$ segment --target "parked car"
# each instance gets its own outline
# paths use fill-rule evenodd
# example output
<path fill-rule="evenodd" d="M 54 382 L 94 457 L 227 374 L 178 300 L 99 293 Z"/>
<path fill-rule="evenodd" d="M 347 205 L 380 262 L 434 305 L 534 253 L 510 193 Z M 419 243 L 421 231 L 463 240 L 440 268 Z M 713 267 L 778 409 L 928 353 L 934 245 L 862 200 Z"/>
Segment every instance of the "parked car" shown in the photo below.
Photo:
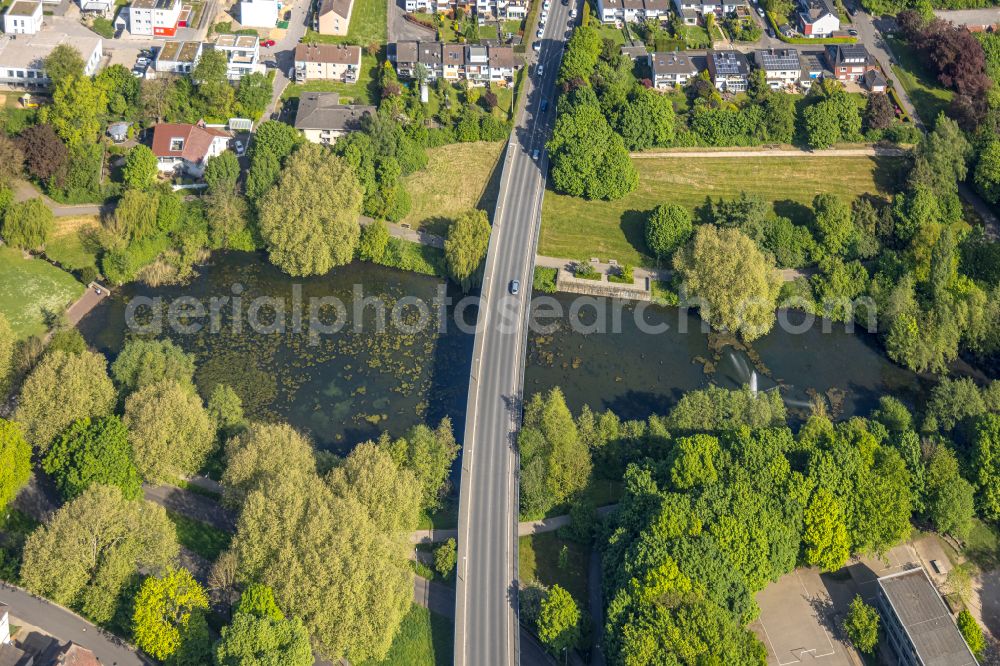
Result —
<path fill-rule="evenodd" d="M 261 42 L 261 46 L 266 47 L 272 47 L 276 44 L 275 40 L 271 39 L 268 39 Z"/>
<path fill-rule="evenodd" d="M 519 292 L 519 280 L 512 280 L 509 285 L 509 290 L 512 295 L 517 295 Z"/>
<path fill-rule="evenodd" d="M 543 10 L 549 10 L 551 6 L 551 1 L 549 0 L 544 0 L 543 6 Z"/>
<path fill-rule="evenodd" d="M 536 73 L 538 76 L 542 76 L 544 71 L 543 69 L 543 65 L 539 64 L 536 69 Z"/>
<path fill-rule="evenodd" d="M 149 61 L 147 58 L 143 57 L 138 57 L 136 60 L 136 65 L 139 66 L 145 67 L 149 65 Z"/>
<path fill-rule="evenodd" d="M 857 37 L 859 33 L 856 29 L 848 29 L 848 34 L 853 37 Z"/>
<path fill-rule="evenodd" d="M 765 17 L 765 13 L 762 7 L 757 7 L 757 10 L 756 10 L 760 17 L 764 18 Z"/>
<path fill-rule="evenodd" d="M 540 51 L 541 46 L 541 42 L 539 41 L 535 41 L 532 48 L 536 51 Z"/>
<path fill-rule="evenodd" d="M 536 38 L 542 38 L 544 35 L 544 30 L 541 26 L 536 32 Z"/>
<path fill-rule="evenodd" d="M 541 104 L 540 109 L 542 113 L 546 112 L 548 107 L 548 100 L 542 100 Z"/>
<path fill-rule="evenodd" d="M 542 27 L 546 24 L 547 20 L 547 15 L 544 11 L 539 19 L 539 23 Z"/>
<path fill-rule="evenodd" d="M 538 149 L 534 149 L 532 153 L 532 159 L 536 161 L 539 159 L 539 151 Z"/>
<path fill-rule="evenodd" d="M 234 143 L 235 151 L 239 157 L 245 155 L 246 148 L 241 140 L 237 139 Z"/>
<path fill-rule="evenodd" d="M 577 16 L 577 9 L 574 7 L 570 12 L 570 18 L 574 20 Z"/>

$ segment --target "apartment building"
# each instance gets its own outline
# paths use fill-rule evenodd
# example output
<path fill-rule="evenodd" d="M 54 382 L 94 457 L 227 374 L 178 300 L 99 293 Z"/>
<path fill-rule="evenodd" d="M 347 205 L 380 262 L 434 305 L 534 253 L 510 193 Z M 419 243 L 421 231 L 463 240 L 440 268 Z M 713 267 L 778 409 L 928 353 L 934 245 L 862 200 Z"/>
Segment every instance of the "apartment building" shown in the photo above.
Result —
<path fill-rule="evenodd" d="M 157 50 L 153 68 L 156 73 L 185 75 L 191 72 L 201 57 L 203 46 L 201 42 L 197 41 L 173 40 L 165 40 Z"/>
<path fill-rule="evenodd" d="M 175 36 L 182 10 L 181 0 L 133 0 L 129 7 L 128 22 L 129 33 L 133 35 L 141 35 L 171 37 Z"/>
<path fill-rule="evenodd" d="M 251 35 L 240 35 L 227 34 L 217 36 L 215 41 L 204 45 L 212 50 L 220 51 L 226 55 L 228 67 L 227 75 L 230 80 L 239 80 L 244 76 L 251 73 L 265 73 L 265 66 L 260 62 L 259 37 Z"/>
<path fill-rule="evenodd" d="M 300 82 L 315 80 L 334 80 L 352 83 L 357 82 L 361 66 L 361 48 L 355 45 L 327 44 L 300 44 L 296 46 L 294 59 L 295 65 L 295 81 Z"/>
<path fill-rule="evenodd" d="M 597 0 L 598 16 L 603 23 L 611 23 L 619 21 L 639 23 L 652 19 L 660 20 L 668 18 L 670 11 L 670 0 Z"/>
<path fill-rule="evenodd" d="M 348 32 L 353 6 L 353 0 L 321 0 L 315 15 L 315 23 L 314 28 L 319 34 L 345 36 Z"/>

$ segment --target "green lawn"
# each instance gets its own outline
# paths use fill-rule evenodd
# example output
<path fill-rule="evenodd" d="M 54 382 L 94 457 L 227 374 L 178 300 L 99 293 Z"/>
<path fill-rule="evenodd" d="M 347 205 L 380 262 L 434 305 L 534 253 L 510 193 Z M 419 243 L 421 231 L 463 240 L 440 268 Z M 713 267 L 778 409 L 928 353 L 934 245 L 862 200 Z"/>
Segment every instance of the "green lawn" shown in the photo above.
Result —
<path fill-rule="evenodd" d="M 387 40 L 387 6 L 385 0 L 355 0 L 347 36 L 327 35 L 322 35 L 309 28 L 303 40 L 307 42 L 328 43 L 347 43 L 365 46 L 375 43 L 384 44 Z"/>
<path fill-rule="evenodd" d="M 167 510 L 167 516 L 175 527 L 179 544 L 210 561 L 214 561 L 222 551 L 228 547 L 231 539 L 231 535 L 207 524 L 172 511 Z"/>
<path fill-rule="evenodd" d="M 576 542 L 560 538 L 557 531 L 519 538 L 518 568 L 521 582 L 537 580 L 548 587 L 558 584 L 569 592 L 582 610 L 588 608 L 588 576 L 589 550 L 584 546 Z M 566 550 L 564 566 L 560 566 L 560 554 L 564 546 Z"/>
<path fill-rule="evenodd" d="M 449 619 L 433 613 L 424 608 L 414 605 L 404 619 L 394 640 L 386 659 L 380 662 L 372 661 L 363 662 L 364 666 L 430 666 L 451 664 L 453 660 L 453 639 L 454 629 L 453 624 Z"/>
<path fill-rule="evenodd" d="M 932 126 L 938 115 L 948 107 L 953 97 L 953 92 L 944 88 L 927 72 L 910 46 L 898 38 L 887 38 L 893 52 L 899 64 L 891 66 L 914 106 L 919 117 L 925 124 Z"/>
<path fill-rule="evenodd" d="M 460 213 L 481 205 L 488 211 L 491 206 L 483 201 L 490 198 L 489 186 L 494 169 L 504 146 L 503 142 L 475 142 L 471 143 L 457 143 L 429 149 L 427 167 L 406 177 L 406 187 L 412 202 L 411 210 L 403 222 L 439 235 L 444 235 L 451 220 Z"/>
<path fill-rule="evenodd" d="M 637 265 L 653 265 L 644 243 L 644 226 L 647 215 L 658 203 L 673 202 L 694 210 L 704 204 L 706 196 L 731 198 L 743 191 L 758 193 L 773 204 L 776 212 L 798 223 L 807 222 L 812 214 L 807 207 L 818 193 L 834 193 L 850 199 L 867 192 L 891 192 L 898 170 L 899 158 L 843 157 L 817 156 L 812 157 L 708 158 L 646 158 L 633 160 L 641 178 L 637 190 L 619 201 L 593 201 L 547 192 L 544 199 L 539 253 L 548 256 L 582 259 L 596 257 Z"/>
<path fill-rule="evenodd" d="M 601 38 L 610 40 L 617 46 L 623 46 L 626 42 L 626 38 L 623 29 L 620 29 L 611 24 L 602 24 L 597 25 L 597 31 Z M 597 22 L 592 20 L 592 24 Z"/>
<path fill-rule="evenodd" d="M 378 64 L 375 56 L 363 54 L 362 59 L 361 71 L 357 82 L 352 84 L 335 81 L 318 80 L 300 84 L 289 84 L 282 93 L 282 100 L 298 99 L 303 92 L 336 92 L 340 94 L 343 103 L 368 104 L 373 104 L 377 97 L 375 82 Z"/>
<path fill-rule="evenodd" d="M 15 335 L 19 340 L 47 331 L 46 321 L 63 314 L 67 307 L 83 294 L 84 286 L 70 274 L 41 259 L 23 259 L 21 251 L 6 247 L 0 247 L 0 313 L 4 314 L 12 326 Z"/>
<path fill-rule="evenodd" d="M 46 243 L 45 254 L 49 258 L 70 270 L 76 271 L 86 267 L 97 268 L 97 253 L 99 249 L 99 245 L 94 237 L 93 232 L 99 224 L 96 215 L 77 218 L 61 218 L 57 219 L 55 231 L 52 238 Z"/>

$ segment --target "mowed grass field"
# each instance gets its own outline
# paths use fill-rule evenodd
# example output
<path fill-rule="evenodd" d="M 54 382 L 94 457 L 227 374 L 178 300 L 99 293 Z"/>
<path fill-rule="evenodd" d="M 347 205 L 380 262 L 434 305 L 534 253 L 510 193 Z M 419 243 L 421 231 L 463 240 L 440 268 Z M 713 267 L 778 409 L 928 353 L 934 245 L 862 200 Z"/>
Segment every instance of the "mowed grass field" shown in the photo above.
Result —
<path fill-rule="evenodd" d="M 406 188 L 411 197 L 412 209 L 402 222 L 438 235 L 446 235 L 448 225 L 453 218 L 467 210 L 481 205 L 491 214 L 496 199 L 495 184 L 491 183 L 493 172 L 504 146 L 504 142 L 475 142 L 451 144 L 427 150 L 429 160 L 425 168 L 406 177 Z"/>
<path fill-rule="evenodd" d="M 774 205 L 775 212 L 803 225 L 811 220 L 811 201 L 818 193 L 833 193 L 850 200 L 864 193 L 890 193 L 895 186 L 902 164 L 902 158 L 807 156 L 803 157 L 662 157 L 633 159 L 640 178 L 637 190 L 619 201 L 590 201 L 547 191 L 544 198 L 539 254 L 572 259 L 613 259 L 634 265 L 654 265 L 644 242 L 644 225 L 649 212 L 660 203 L 670 202 L 682 205 L 694 211 L 704 205 L 706 198 L 734 198 L 742 191 L 759 194 Z"/>
<path fill-rule="evenodd" d="M 363 666 L 444 666 L 453 663 L 453 643 L 454 625 L 448 618 L 432 613 L 424 608 L 414 605 L 404 618 L 386 659 L 380 662 L 372 661 L 363 662 Z"/>
<path fill-rule="evenodd" d="M 54 232 L 46 245 L 45 252 L 47 256 L 69 270 L 79 270 L 86 267 L 97 268 L 97 253 L 99 248 L 94 233 L 100 224 L 97 216 L 82 216 L 57 218 Z"/>
<path fill-rule="evenodd" d="M 387 40 L 387 5 L 385 0 L 356 0 L 353 6 L 347 36 L 322 35 L 311 29 L 307 30 L 304 41 L 308 42 L 329 43 L 347 43 L 365 46 L 373 43 L 384 44 Z"/>
<path fill-rule="evenodd" d="M 41 259 L 25 259 L 19 250 L 4 246 L 0 248 L 0 310 L 9 321 L 16 337 L 21 340 L 46 331 L 46 316 L 58 316 L 84 292 L 84 286 L 68 273 Z"/>

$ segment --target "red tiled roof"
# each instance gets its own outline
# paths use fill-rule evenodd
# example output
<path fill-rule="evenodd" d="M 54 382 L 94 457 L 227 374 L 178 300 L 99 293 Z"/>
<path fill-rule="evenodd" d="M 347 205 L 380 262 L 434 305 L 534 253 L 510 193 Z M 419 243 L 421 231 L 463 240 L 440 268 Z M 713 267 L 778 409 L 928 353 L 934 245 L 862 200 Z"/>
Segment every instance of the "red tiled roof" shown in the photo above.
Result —
<path fill-rule="evenodd" d="M 231 136 L 226 132 L 218 129 L 206 127 L 202 125 L 182 124 L 161 124 L 154 127 L 152 150 L 157 157 L 179 157 L 192 162 L 197 162 L 203 159 L 208 152 L 213 140 L 218 137 L 226 137 Z M 183 147 L 179 150 L 172 150 L 171 145 L 174 139 L 183 139 Z"/>

